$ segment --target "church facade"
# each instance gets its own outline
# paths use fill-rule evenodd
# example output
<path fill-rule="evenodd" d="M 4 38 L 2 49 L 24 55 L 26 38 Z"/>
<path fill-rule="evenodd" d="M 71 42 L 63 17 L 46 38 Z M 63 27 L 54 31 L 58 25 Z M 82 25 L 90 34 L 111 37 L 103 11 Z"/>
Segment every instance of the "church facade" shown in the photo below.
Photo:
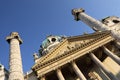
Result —
<path fill-rule="evenodd" d="M 34 54 L 34 59 L 35 63 L 32 67 L 32 70 L 23 75 L 22 64 L 21 58 L 20 47 L 19 45 L 22 44 L 22 40 L 17 32 L 13 32 L 8 36 L 6 38 L 7 41 L 10 45 L 10 63 L 9 61 L 10 68 L 9 72 L 2 67 L 0 67 L 0 71 L 5 74 L 4 75 L 0 74 L 0 80 L 120 80 L 120 41 L 119 37 L 120 35 L 118 35 L 120 32 L 120 18 L 113 16 L 108 17 L 103 19 L 99 21 L 89 16 L 85 13 L 83 9 L 74 9 L 73 8 L 72 13 L 77 21 L 81 20 L 82 21 L 92 28 L 96 32 L 89 34 L 86 33 L 82 35 L 66 37 L 67 36 L 55 36 L 51 35 L 46 38 L 43 42 L 40 48 L 39 53 L 40 54 Z"/>

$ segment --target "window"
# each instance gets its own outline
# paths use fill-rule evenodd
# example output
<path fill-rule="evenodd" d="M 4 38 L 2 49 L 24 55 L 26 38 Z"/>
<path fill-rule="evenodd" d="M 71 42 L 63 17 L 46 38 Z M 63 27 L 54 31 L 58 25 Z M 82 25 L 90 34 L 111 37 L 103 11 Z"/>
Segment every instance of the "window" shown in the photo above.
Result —
<path fill-rule="evenodd" d="M 114 23 L 119 23 L 120 21 L 116 20 L 113 20 Z"/>

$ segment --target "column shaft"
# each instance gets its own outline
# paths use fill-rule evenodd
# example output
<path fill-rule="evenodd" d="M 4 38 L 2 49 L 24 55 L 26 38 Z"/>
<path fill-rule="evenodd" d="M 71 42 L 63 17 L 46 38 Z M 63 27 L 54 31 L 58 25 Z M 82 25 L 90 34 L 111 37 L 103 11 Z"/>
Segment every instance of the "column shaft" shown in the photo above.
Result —
<path fill-rule="evenodd" d="M 78 9 L 73 9 L 72 12 L 76 19 L 77 17 L 77 20 L 80 20 L 84 22 L 85 23 L 94 30 L 97 31 L 95 30 L 103 31 L 110 30 L 113 37 L 119 41 L 120 43 L 120 34 L 119 36 L 120 32 L 120 31 L 118 27 L 110 28 L 112 27 L 107 26 L 98 20 L 97 20 L 90 16 L 84 13 L 84 10 Z"/>
<path fill-rule="evenodd" d="M 115 44 L 120 50 L 120 42 L 116 41 L 115 40 Z"/>
<path fill-rule="evenodd" d="M 87 80 L 83 74 L 78 67 L 75 62 L 73 62 L 71 63 L 73 68 L 75 72 L 79 78 L 81 80 Z"/>
<path fill-rule="evenodd" d="M 63 75 L 62 74 L 61 70 L 59 69 L 56 70 L 57 74 L 59 80 L 65 80 Z"/>
<path fill-rule="evenodd" d="M 10 71 L 9 80 L 13 80 L 16 79 L 23 80 L 23 72 L 22 67 L 21 56 L 20 52 L 19 41 L 16 39 L 12 39 L 10 43 L 10 62 L 9 60 Z"/>
<path fill-rule="evenodd" d="M 120 65 L 120 58 L 117 56 L 112 52 L 105 47 L 103 47 L 105 53 L 110 57 L 116 62 Z"/>
<path fill-rule="evenodd" d="M 45 80 L 45 76 L 43 76 L 39 79 L 41 80 Z"/>
<path fill-rule="evenodd" d="M 108 70 L 98 58 L 92 53 L 89 54 L 91 58 L 97 65 L 99 67 L 108 75 L 106 76 L 110 76 L 108 77 L 112 80 L 120 80 L 118 79 Z"/>
<path fill-rule="evenodd" d="M 84 13 L 80 13 L 79 16 L 80 20 L 82 21 L 92 28 L 95 29 L 104 31 L 105 30 L 109 30 L 109 28 L 105 25 L 99 21 L 95 19 L 90 16 L 88 16 L 88 15 Z"/>
<path fill-rule="evenodd" d="M 11 36 L 6 37 L 7 42 L 10 44 L 10 48 L 9 63 L 9 79 L 7 80 L 24 80 L 23 71 L 22 66 L 22 62 L 20 48 L 20 44 L 22 44 L 22 41 L 20 37 L 17 32 L 13 32 L 9 35 Z"/>

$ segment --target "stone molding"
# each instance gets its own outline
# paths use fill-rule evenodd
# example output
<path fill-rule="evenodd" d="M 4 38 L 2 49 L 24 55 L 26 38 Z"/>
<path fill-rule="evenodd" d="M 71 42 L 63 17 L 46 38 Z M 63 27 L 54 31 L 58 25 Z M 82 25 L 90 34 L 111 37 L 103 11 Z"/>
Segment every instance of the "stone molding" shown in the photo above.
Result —
<path fill-rule="evenodd" d="M 111 41 L 115 40 L 114 39 L 111 35 L 109 31 L 107 32 L 102 32 L 104 33 L 100 32 L 99 37 L 97 36 L 96 38 L 89 42 L 83 44 L 83 45 L 76 47 L 69 51 L 63 54 L 53 58 L 50 60 L 43 63 L 37 63 L 33 68 L 32 67 L 33 71 L 35 71 L 38 76 L 39 77 L 53 70 L 55 70 L 60 67 L 68 63 L 69 63 L 74 60 L 92 51 L 95 49 L 96 49 L 110 42 Z"/>
<path fill-rule="evenodd" d="M 16 39 L 19 41 L 19 44 L 22 44 L 23 42 L 18 33 L 16 32 L 12 32 L 11 34 L 10 32 L 10 36 L 7 36 L 6 39 L 9 44 L 10 42 L 11 41 L 9 40 Z"/>

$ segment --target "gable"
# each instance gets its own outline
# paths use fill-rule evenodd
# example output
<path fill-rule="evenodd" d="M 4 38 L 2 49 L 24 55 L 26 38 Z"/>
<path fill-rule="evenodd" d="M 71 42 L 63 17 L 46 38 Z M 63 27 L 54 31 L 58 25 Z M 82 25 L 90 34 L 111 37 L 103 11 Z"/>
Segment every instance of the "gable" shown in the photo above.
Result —
<path fill-rule="evenodd" d="M 88 53 L 93 50 L 94 50 L 103 45 L 104 45 L 109 42 L 114 40 L 114 39 L 111 35 L 110 31 L 106 31 L 102 32 L 96 32 L 92 34 L 85 35 L 79 36 L 69 37 L 62 42 L 52 50 L 46 55 L 40 58 L 38 62 L 32 67 L 33 71 L 37 71 L 37 74 L 43 75 L 42 74 L 50 71 L 58 67 L 70 62 L 71 60 L 79 58 L 79 57 L 84 55 Z"/>
<path fill-rule="evenodd" d="M 46 55 L 41 57 L 38 62 L 39 63 L 43 63 L 50 60 L 51 59 L 63 54 L 69 51 L 70 50 L 74 49 L 74 48 L 88 43 L 94 40 L 103 36 L 108 33 L 111 33 L 109 31 L 106 31 L 102 32 L 96 32 L 91 34 L 87 34 L 78 36 L 69 37 L 64 40 L 59 44 L 52 50 L 47 54 Z"/>

